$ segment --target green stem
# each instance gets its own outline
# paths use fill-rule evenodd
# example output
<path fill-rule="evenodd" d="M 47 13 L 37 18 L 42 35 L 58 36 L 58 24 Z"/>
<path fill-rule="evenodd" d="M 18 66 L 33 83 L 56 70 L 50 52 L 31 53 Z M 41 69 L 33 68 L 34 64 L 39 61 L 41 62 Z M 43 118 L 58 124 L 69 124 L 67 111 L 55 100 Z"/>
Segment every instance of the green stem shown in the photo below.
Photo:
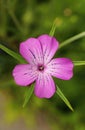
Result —
<path fill-rule="evenodd" d="M 13 21 L 20 32 L 23 32 L 21 26 L 16 17 L 14 13 L 12 12 L 14 11 L 8 10 L 9 13 Z"/>
<path fill-rule="evenodd" d="M 74 41 L 79 39 L 83 37 L 85 37 L 85 32 L 81 32 L 83 33 L 80 33 L 68 39 L 61 43 L 59 48 L 61 48 L 69 44 Z"/>
<path fill-rule="evenodd" d="M 7 0 L 7 4 L 6 2 L 7 5 L 4 7 L 8 10 L 7 11 L 12 19 L 16 27 L 17 27 L 20 32 L 23 32 L 23 30 L 21 26 L 21 25 L 18 20 L 11 7 L 10 6 L 10 0 Z"/>
<path fill-rule="evenodd" d="M 74 65 L 74 66 L 78 66 L 85 65 L 85 61 L 73 61 Z"/>

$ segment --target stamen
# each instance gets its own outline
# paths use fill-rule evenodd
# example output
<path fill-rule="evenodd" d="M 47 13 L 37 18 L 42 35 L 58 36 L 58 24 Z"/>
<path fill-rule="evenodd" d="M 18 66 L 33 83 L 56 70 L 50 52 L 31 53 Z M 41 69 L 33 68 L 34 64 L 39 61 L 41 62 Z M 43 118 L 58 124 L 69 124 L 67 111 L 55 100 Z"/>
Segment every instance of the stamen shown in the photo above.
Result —
<path fill-rule="evenodd" d="M 43 71 L 44 70 L 44 66 L 43 65 L 39 65 L 38 68 L 39 71 Z"/>

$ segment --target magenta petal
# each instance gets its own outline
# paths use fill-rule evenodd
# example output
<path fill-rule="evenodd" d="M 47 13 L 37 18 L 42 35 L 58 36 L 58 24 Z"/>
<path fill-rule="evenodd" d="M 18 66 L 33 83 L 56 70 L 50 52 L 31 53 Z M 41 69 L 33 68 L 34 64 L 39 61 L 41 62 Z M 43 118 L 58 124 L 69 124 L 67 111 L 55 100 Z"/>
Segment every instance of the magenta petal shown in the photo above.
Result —
<path fill-rule="evenodd" d="M 39 40 L 38 40 L 35 38 L 29 38 L 29 39 L 25 41 L 20 44 L 20 53 L 29 63 L 34 64 L 40 63 L 41 65 L 43 62 L 43 57 L 42 48 L 40 43 Z"/>
<path fill-rule="evenodd" d="M 67 58 L 58 58 L 54 59 L 47 65 L 48 69 L 47 68 L 48 71 L 51 75 L 56 77 L 60 79 L 67 80 L 71 79 L 73 75 L 73 66 L 74 66 L 71 60 Z"/>
<path fill-rule="evenodd" d="M 53 80 L 51 76 L 47 74 L 40 73 L 37 80 L 36 81 L 35 87 L 34 91 L 36 96 L 40 98 L 50 98 L 54 95 L 55 91 L 55 85 Z"/>
<path fill-rule="evenodd" d="M 15 81 L 16 83 L 17 84 L 22 86 L 26 86 L 29 85 L 36 80 L 37 76 L 37 73 L 36 68 L 30 65 L 26 64 L 22 64 L 20 65 L 16 65 L 14 69 L 13 68 L 13 73 L 12 73 Z"/>
<path fill-rule="evenodd" d="M 42 46 L 43 51 L 44 59 L 45 64 L 49 62 L 54 55 L 58 48 L 58 42 L 55 38 L 50 36 L 46 34 L 44 35 L 42 35 L 39 37 L 38 38 Z"/>

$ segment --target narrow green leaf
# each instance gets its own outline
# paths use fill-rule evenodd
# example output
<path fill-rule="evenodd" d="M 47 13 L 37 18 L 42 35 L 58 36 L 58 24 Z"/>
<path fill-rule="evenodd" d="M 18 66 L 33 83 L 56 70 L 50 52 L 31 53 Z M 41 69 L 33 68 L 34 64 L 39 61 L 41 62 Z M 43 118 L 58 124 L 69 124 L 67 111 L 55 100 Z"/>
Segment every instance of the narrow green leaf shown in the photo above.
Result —
<path fill-rule="evenodd" d="M 85 61 L 73 61 L 74 65 L 74 66 L 78 66 L 85 65 Z"/>
<path fill-rule="evenodd" d="M 85 32 L 82 32 L 66 40 L 60 44 L 59 48 L 61 48 L 71 43 L 76 40 L 81 39 L 79 38 L 85 37 Z"/>
<path fill-rule="evenodd" d="M 17 60 L 21 63 L 26 63 L 26 61 L 17 53 L 16 53 L 8 48 L 1 44 L 0 45 L 0 49 L 1 49 L 8 54 Z"/>
<path fill-rule="evenodd" d="M 56 19 L 55 19 L 52 26 L 51 30 L 49 34 L 51 36 L 53 36 L 55 32 L 56 27 L 57 23 L 56 25 Z"/>
<path fill-rule="evenodd" d="M 70 110 L 74 111 L 70 103 L 66 97 L 64 95 L 58 86 L 57 87 L 57 91 L 56 92 L 59 96 L 69 108 Z"/>
<path fill-rule="evenodd" d="M 25 94 L 25 99 L 23 105 L 23 109 L 25 107 L 29 100 L 32 95 L 34 88 L 33 84 L 32 86 L 28 87 L 30 88 L 26 87 Z"/>

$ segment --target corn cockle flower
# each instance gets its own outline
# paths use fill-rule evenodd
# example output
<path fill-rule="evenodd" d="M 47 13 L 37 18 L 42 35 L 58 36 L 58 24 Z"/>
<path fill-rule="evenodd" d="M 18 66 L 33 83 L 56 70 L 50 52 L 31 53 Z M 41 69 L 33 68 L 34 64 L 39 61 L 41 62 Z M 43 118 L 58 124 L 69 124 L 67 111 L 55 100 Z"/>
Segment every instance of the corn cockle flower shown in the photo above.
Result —
<path fill-rule="evenodd" d="M 56 90 L 55 84 L 52 78 L 52 76 L 53 76 L 60 79 L 64 80 L 68 80 L 72 78 L 73 74 L 73 64 L 71 60 L 67 58 L 56 58 L 52 59 L 55 53 L 58 49 L 59 45 L 58 41 L 53 37 L 50 36 L 46 34 L 45 34 L 43 35 L 42 35 L 37 38 L 29 38 L 29 39 L 25 41 L 20 44 L 20 53 L 24 59 L 29 63 L 27 64 L 22 64 L 16 65 L 14 69 L 13 70 L 13 76 L 16 83 L 17 84 L 21 86 L 28 86 L 32 83 L 35 82 L 34 91 L 35 95 L 40 98 L 49 98 L 53 96 Z"/>

